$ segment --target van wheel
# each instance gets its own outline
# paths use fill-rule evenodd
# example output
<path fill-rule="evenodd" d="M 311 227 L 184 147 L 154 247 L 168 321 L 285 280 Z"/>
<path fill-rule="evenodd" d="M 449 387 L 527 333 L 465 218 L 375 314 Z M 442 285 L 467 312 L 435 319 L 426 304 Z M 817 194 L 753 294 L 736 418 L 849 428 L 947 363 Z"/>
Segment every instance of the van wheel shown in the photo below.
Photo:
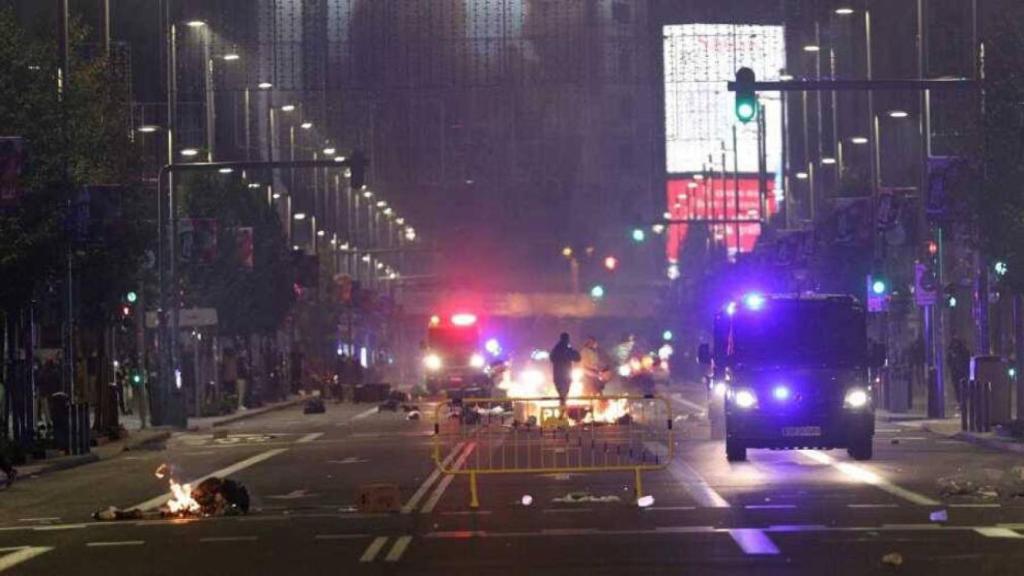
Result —
<path fill-rule="evenodd" d="M 869 434 L 863 434 L 851 440 L 847 448 L 849 456 L 858 461 L 866 461 L 871 459 L 873 455 L 873 437 Z"/>
<path fill-rule="evenodd" d="M 727 460 L 730 462 L 739 462 L 746 461 L 747 457 L 747 448 L 738 442 L 738 441 L 726 439 L 726 450 Z"/>

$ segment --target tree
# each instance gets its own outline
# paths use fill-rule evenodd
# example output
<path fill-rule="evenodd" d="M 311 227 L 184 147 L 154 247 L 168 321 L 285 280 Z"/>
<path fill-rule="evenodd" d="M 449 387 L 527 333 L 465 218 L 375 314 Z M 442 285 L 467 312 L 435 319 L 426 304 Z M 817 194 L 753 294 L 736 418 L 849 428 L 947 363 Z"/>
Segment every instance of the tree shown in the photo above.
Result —
<path fill-rule="evenodd" d="M 0 123 L 6 136 L 20 136 L 27 142 L 29 159 L 18 187 L 24 193 L 17 203 L 0 214 L 0 307 L 7 322 L 9 338 L 27 328 L 14 322 L 36 300 L 45 300 L 48 293 L 67 294 L 66 286 L 60 290 L 69 256 L 76 275 L 76 306 L 79 332 L 97 335 L 87 341 L 102 342 L 119 296 L 137 284 L 137 273 L 147 238 L 153 235 L 147 227 L 149 204 L 139 183 L 135 150 L 130 139 L 130 108 L 127 83 L 116 75 L 105 58 L 81 58 L 86 29 L 74 22 L 71 28 L 71 74 L 62 93 L 58 88 L 58 59 L 52 38 L 35 38 L 19 27 L 10 9 L 0 9 Z M 71 218 L 84 188 L 97 185 L 117 185 L 117 217 L 100 225 L 103 239 L 77 237 L 69 232 L 80 219 Z M 97 426 L 104 429 L 116 423 L 116 412 L 111 415 L 109 391 L 104 374 L 99 373 L 91 396 L 99 402 Z M 96 366 L 108 367 L 103 346 L 98 346 Z M 22 345 L 31 346 L 26 338 Z"/>

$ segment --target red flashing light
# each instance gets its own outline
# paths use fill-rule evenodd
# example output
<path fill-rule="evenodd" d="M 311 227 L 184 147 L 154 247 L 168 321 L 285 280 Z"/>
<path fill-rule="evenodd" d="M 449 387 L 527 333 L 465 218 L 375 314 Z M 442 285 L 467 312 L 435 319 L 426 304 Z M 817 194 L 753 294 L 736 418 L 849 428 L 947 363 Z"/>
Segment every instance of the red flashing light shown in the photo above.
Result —
<path fill-rule="evenodd" d="M 469 326 L 473 325 L 477 322 L 477 318 L 475 315 L 467 313 L 460 313 L 454 314 L 451 318 L 451 323 L 456 326 Z"/>

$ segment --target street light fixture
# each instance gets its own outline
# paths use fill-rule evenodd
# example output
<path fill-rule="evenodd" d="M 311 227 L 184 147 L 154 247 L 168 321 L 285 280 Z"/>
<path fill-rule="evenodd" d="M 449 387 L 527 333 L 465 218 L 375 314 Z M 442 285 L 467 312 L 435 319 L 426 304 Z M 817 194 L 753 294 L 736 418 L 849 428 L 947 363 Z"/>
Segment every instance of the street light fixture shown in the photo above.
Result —
<path fill-rule="evenodd" d="M 397 217 L 395 221 L 398 226 L 403 226 L 405 223 L 405 218 L 401 217 Z"/>
<path fill-rule="evenodd" d="M 373 198 L 374 194 L 372 191 L 368 190 L 364 190 L 363 193 L 363 197 L 368 199 Z"/>
<path fill-rule="evenodd" d="M 233 169 L 228 167 L 226 167 L 218 170 L 219 173 L 224 174 L 229 174 L 233 173 Z"/>
<path fill-rule="evenodd" d="M 269 82 L 260 82 L 257 86 L 259 89 L 264 90 L 268 90 L 272 88 L 273 84 Z"/>
<path fill-rule="evenodd" d="M 205 26 L 206 24 L 204 21 L 200 20 L 191 20 L 186 23 L 188 27 L 195 28 L 200 28 Z"/>
<path fill-rule="evenodd" d="M 323 150 L 324 155 L 328 156 L 332 156 L 336 154 L 336 149 L 332 147 L 325 147 Z"/>
<path fill-rule="evenodd" d="M 294 105 L 288 104 L 280 107 L 280 110 L 284 112 L 293 112 L 296 108 Z"/>
<path fill-rule="evenodd" d="M 335 162 L 343 163 L 348 159 L 344 156 L 337 156 L 334 158 Z"/>
<path fill-rule="evenodd" d="M 240 59 L 240 55 L 236 53 L 230 53 L 223 55 L 222 59 L 226 61 L 236 61 Z"/>
<path fill-rule="evenodd" d="M 893 110 L 888 112 L 888 114 L 891 118 L 900 119 L 909 117 L 909 112 L 902 110 Z"/>
<path fill-rule="evenodd" d="M 388 217 L 390 217 L 393 213 L 393 212 L 392 208 L 388 207 L 384 209 L 383 214 Z"/>
<path fill-rule="evenodd" d="M 141 133 L 153 133 L 158 131 L 159 127 L 155 125 L 143 125 L 139 127 L 138 126 L 137 131 Z"/>
<path fill-rule="evenodd" d="M 381 200 L 377 202 L 376 205 L 378 208 L 386 208 L 387 206 L 387 202 L 383 200 Z"/>
<path fill-rule="evenodd" d="M 323 231 L 322 229 L 317 231 L 317 236 L 320 237 L 324 237 L 326 233 L 324 229 Z"/>
<path fill-rule="evenodd" d="M 866 137 L 860 136 L 850 138 L 850 142 L 857 145 L 864 145 L 869 143 L 869 139 Z"/>
<path fill-rule="evenodd" d="M 199 154 L 199 150 L 194 148 L 181 149 L 180 154 L 187 158 L 195 157 Z"/>
<path fill-rule="evenodd" d="M 812 53 L 816 53 L 820 51 L 820 47 L 819 45 L 815 45 L 811 44 L 813 45 L 805 45 L 802 49 L 806 52 Z"/>
<path fill-rule="evenodd" d="M 309 130 L 313 127 L 313 123 L 311 122 L 305 122 L 301 124 L 301 128 L 305 130 Z"/>
<path fill-rule="evenodd" d="M 305 220 L 307 216 L 304 212 L 298 212 L 293 215 L 293 219 L 299 221 Z"/>
<path fill-rule="evenodd" d="M 854 9 L 850 7 L 839 7 L 834 10 L 834 14 L 844 16 L 854 14 Z"/>
<path fill-rule="evenodd" d="M 831 157 L 824 157 L 819 161 L 824 165 L 833 165 L 837 163 L 836 159 Z"/>
<path fill-rule="evenodd" d="M 800 180 L 805 180 L 809 178 L 809 174 L 806 172 L 800 171 L 802 172 L 797 172 L 795 175 L 796 178 Z"/>
<path fill-rule="evenodd" d="M 276 200 L 281 198 L 281 194 L 277 192 L 276 192 L 272 194 L 272 199 Z"/>

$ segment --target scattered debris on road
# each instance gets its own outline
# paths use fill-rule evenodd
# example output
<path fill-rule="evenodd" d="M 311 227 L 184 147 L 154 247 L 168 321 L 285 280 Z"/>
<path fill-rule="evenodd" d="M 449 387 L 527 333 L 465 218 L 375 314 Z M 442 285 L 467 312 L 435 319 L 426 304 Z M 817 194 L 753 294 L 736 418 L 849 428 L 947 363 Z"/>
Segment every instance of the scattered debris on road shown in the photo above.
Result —
<path fill-rule="evenodd" d="M 323 399 L 319 396 L 313 396 L 305 401 L 303 409 L 303 413 L 307 415 L 312 414 L 321 414 L 326 412 L 326 408 Z"/>
<path fill-rule="evenodd" d="M 901 566 L 903 563 L 903 556 L 899 553 L 893 552 L 887 554 L 882 557 L 882 563 L 890 566 L 897 567 Z"/>

